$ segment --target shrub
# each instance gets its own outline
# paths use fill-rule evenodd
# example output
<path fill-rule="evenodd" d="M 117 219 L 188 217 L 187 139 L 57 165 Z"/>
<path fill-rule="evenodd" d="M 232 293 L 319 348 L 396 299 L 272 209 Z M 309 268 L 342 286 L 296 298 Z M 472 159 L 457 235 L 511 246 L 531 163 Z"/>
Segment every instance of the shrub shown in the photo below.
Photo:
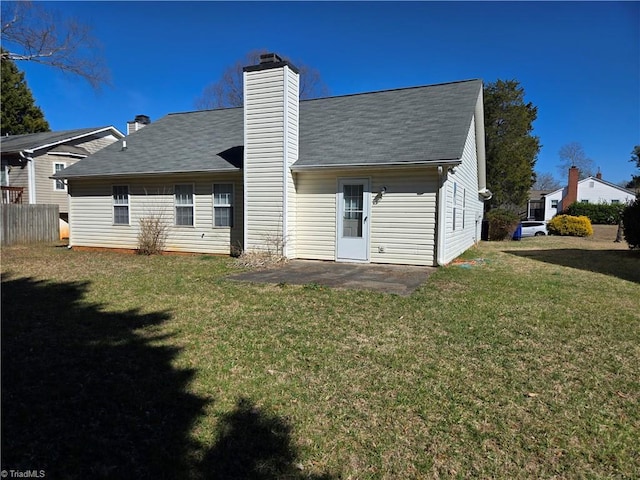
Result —
<path fill-rule="evenodd" d="M 505 209 L 497 208 L 489 211 L 486 215 L 486 219 L 488 222 L 488 239 L 500 241 L 511 237 L 519 221 L 519 217 L 514 213 Z"/>
<path fill-rule="evenodd" d="M 640 198 L 637 198 L 633 203 L 625 208 L 622 215 L 624 234 L 625 239 L 631 249 L 640 249 Z"/>
<path fill-rule="evenodd" d="M 164 219 L 162 214 L 154 214 L 140 218 L 140 228 L 138 234 L 138 248 L 137 253 L 145 255 L 161 254 L 164 250 L 168 233 L 168 226 Z"/>
<path fill-rule="evenodd" d="M 547 227 L 550 234 L 568 236 L 578 236 L 583 237 L 593 235 L 593 230 L 589 218 L 585 216 L 557 215 L 548 222 Z"/>
<path fill-rule="evenodd" d="M 620 220 L 622 212 L 625 206 L 624 204 L 609 204 L 605 203 L 595 204 L 576 202 L 571 204 L 564 213 L 573 216 L 585 216 L 589 218 L 592 224 L 607 224 L 612 225 L 617 224 Z"/>

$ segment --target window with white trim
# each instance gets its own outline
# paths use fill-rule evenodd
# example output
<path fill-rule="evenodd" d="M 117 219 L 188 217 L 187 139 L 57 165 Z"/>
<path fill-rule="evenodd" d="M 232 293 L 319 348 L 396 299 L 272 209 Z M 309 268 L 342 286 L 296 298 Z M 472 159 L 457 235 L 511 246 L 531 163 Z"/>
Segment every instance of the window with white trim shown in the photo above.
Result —
<path fill-rule="evenodd" d="M 462 229 L 466 228 L 465 227 L 466 207 L 466 188 L 463 188 L 462 210 Z"/>
<path fill-rule="evenodd" d="M 66 191 L 66 185 L 63 179 L 55 179 L 54 182 L 54 190 L 59 191 Z M 54 163 L 54 174 L 59 172 L 63 170 L 67 167 L 65 163 Z"/>
<path fill-rule="evenodd" d="M 556 208 L 557 210 L 558 206 L 559 200 L 551 200 L 551 208 Z"/>
<path fill-rule="evenodd" d="M 213 191 L 214 213 L 214 227 L 233 227 L 233 184 L 213 184 Z"/>
<path fill-rule="evenodd" d="M 616 204 L 620 204 L 620 200 L 616 199 L 612 199 L 611 202 L 612 205 Z"/>
<path fill-rule="evenodd" d="M 456 230 L 457 210 L 457 184 L 455 181 L 453 184 L 453 223 L 453 228 L 454 232 Z"/>
<path fill-rule="evenodd" d="M 113 225 L 129 225 L 129 190 L 128 186 L 121 186 L 112 186 L 113 212 Z"/>
<path fill-rule="evenodd" d="M 181 185 L 175 185 L 174 193 L 175 203 L 175 226 L 194 226 L 194 188 L 192 184 L 183 184 Z"/>

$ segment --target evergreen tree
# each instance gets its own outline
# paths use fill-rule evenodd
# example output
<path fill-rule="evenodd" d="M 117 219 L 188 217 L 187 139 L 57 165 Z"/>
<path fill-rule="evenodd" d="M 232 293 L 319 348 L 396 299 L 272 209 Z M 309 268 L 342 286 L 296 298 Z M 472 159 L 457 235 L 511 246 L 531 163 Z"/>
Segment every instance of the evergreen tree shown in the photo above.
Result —
<path fill-rule="evenodd" d="M 487 186 L 494 194 L 489 203 L 489 208 L 500 207 L 517 212 L 524 208 L 528 199 L 528 193 L 535 181 L 534 168 L 541 145 L 538 137 L 532 135 L 533 123 L 537 117 L 537 107 L 524 101 L 525 92 L 517 80 L 498 81 L 487 84 L 484 90 L 484 98 L 487 174 Z"/>
<path fill-rule="evenodd" d="M 11 60 L 3 58 L 0 62 L 1 66 L 1 124 L 0 128 L 2 136 L 24 134 L 49 131 L 50 129 L 42 111 L 35 103 L 32 93 L 24 79 L 24 75 Z"/>

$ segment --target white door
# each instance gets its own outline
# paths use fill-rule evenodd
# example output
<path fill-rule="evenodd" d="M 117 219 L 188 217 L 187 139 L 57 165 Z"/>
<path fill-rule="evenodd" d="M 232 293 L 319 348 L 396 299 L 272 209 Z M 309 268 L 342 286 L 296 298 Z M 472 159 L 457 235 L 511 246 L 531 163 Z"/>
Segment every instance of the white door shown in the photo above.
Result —
<path fill-rule="evenodd" d="M 368 179 L 340 179 L 338 191 L 337 228 L 337 261 L 361 261 L 365 262 L 369 260 L 370 189 Z"/>

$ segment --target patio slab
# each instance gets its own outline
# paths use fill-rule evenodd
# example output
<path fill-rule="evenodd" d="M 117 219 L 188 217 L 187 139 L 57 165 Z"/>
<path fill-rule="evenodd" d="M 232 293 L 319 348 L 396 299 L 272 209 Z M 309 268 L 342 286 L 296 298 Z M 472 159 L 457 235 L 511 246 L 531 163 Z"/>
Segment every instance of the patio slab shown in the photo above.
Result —
<path fill-rule="evenodd" d="M 429 275 L 437 270 L 435 267 L 370 264 L 341 263 L 325 261 L 293 260 L 276 268 L 247 272 L 230 276 L 230 280 L 258 283 L 279 283 L 303 285 L 308 284 L 316 284 L 336 288 L 368 290 L 407 296 L 414 292 L 418 287 L 425 283 Z"/>

